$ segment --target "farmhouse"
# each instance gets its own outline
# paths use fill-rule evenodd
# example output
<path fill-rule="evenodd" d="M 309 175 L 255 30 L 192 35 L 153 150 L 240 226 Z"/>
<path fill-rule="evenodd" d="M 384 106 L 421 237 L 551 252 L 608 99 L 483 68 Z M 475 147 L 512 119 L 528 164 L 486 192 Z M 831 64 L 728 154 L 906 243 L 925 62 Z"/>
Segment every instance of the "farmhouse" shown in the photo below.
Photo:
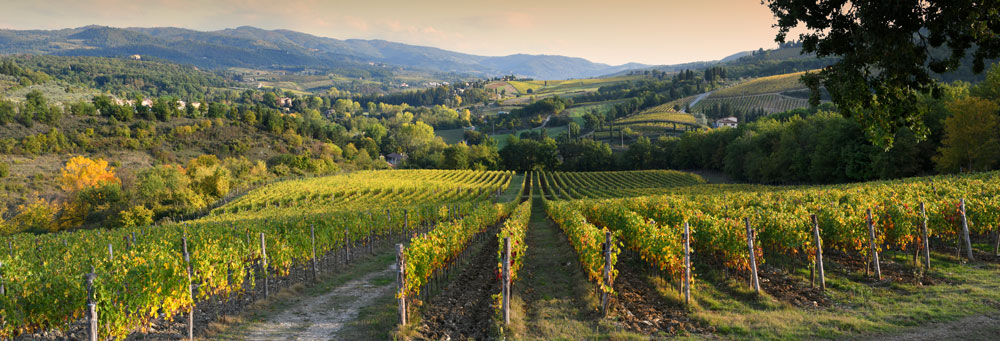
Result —
<path fill-rule="evenodd" d="M 738 122 L 736 117 L 730 116 L 731 117 L 726 117 L 715 121 L 716 125 L 717 128 L 728 127 L 736 128 L 738 126 Z"/>
<path fill-rule="evenodd" d="M 385 161 L 389 163 L 391 166 L 396 167 L 401 163 L 407 159 L 407 157 L 408 156 L 397 153 L 392 153 L 385 156 Z"/>

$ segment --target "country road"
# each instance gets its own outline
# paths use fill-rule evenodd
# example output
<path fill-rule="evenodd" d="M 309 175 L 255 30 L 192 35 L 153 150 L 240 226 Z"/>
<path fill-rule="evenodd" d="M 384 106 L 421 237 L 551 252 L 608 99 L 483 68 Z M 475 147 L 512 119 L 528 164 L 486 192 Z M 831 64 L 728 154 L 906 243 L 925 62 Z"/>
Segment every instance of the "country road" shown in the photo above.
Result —
<path fill-rule="evenodd" d="M 711 94 L 714 91 L 711 91 L 700 94 L 690 103 L 679 111 L 682 113 L 688 113 L 684 110 L 689 107 L 693 107 L 699 102 Z"/>
<path fill-rule="evenodd" d="M 545 127 L 549 121 L 551 119 L 552 115 L 548 115 L 541 125 L 537 128 L 534 129 L 540 129 L 538 130 L 545 128 Z"/>

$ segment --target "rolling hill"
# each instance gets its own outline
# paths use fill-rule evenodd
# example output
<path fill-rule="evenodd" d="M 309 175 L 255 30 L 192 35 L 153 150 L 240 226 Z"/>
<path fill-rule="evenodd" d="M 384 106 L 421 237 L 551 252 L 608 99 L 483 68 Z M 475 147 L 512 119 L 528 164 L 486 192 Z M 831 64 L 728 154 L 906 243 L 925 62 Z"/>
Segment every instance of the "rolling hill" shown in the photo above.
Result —
<path fill-rule="evenodd" d="M 633 63 L 613 66 L 565 56 L 517 54 L 508 56 L 481 56 L 455 52 L 432 47 L 409 45 L 381 40 L 335 39 L 286 30 L 265 30 L 249 26 L 206 32 L 170 27 L 148 28 L 118 28 L 99 26 L 87 26 L 78 28 L 47 31 L 39 30 L 0 30 L 0 54 L 47 54 L 71 56 L 94 56 L 117 57 L 138 54 L 208 68 L 246 67 L 251 68 L 379 68 L 385 65 L 444 72 L 488 76 L 508 74 L 545 79 L 562 79 L 591 77 L 647 66 Z"/>

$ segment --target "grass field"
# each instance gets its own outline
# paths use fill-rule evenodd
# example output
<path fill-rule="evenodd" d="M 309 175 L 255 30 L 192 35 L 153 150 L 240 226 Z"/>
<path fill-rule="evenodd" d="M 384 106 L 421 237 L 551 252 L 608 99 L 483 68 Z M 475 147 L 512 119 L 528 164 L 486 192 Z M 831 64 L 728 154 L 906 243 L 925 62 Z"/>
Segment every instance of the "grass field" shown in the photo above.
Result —
<path fill-rule="evenodd" d="M 463 140 L 464 136 L 465 129 L 461 128 L 457 128 L 457 129 L 437 130 L 435 132 L 436 135 L 442 137 L 446 143 L 451 144 L 457 143 Z"/>

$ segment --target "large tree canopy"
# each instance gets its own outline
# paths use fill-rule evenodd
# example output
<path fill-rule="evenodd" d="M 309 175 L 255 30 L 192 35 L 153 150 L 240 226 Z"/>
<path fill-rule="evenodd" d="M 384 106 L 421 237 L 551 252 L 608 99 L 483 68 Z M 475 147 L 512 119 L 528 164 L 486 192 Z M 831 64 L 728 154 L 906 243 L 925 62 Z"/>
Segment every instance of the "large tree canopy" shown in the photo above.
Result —
<path fill-rule="evenodd" d="M 784 44 L 789 31 L 802 25 L 806 31 L 800 34 L 804 53 L 814 53 L 819 57 L 839 56 L 841 60 L 821 71 L 804 76 L 804 82 L 816 91 L 820 85 L 825 86 L 843 114 L 857 119 L 864 128 L 870 140 L 880 147 L 889 148 L 898 129 L 907 126 L 921 138 L 928 134 L 916 104 L 919 93 L 936 93 L 939 89 L 929 72 L 942 73 L 956 69 L 967 52 L 971 50 L 973 70 L 978 73 L 984 69 L 985 61 L 1000 56 L 1000 1 L 937 0 L 764 0 L 777 18 L 775 26 L 780 30 L 775 40 Z"/>

